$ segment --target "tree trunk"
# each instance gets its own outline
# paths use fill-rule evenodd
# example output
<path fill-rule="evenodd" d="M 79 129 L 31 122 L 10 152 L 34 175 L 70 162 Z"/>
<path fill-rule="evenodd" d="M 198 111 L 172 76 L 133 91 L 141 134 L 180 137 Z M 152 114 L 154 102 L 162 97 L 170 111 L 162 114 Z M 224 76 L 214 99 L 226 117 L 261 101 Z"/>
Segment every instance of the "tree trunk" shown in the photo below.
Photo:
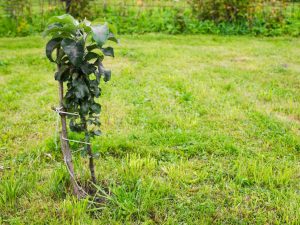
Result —
<path fill-rule="evenodd" d="M 65 0 L 66 2 L 66 13 L 69 13 L 70 11 L 71 4 L 71 0 Z"/>
<path fill-rule="evenodd" d="M 90 138 L 87 128 L 87 122 L 85 118 L 83 117 L 81 118 L 84 124 L 85 134 L 85 142 L 90 144 L 86 144 L 86 149 L 89 159 L 89 167 L 91 175 L 91 179 L 94 184 L 96 184 L 96 179 L 94 165 L 94 159 L 90 142 Z"/>
<path fill-rule="evenodd" d="M 92 152 L 91 145 L 86 145 L 87 152 L 89 159 L 89 167 L 91 175 L 92 182 L 95 184 L 96 184 L 96 179 L 94 167 L 93 153 Z M 90 142 L 90 138 L 88 134 L 86 134 L 85 137 L 85 142 Z"/>
<path fill-rule="evenodd" d="M 68 140 L 64 140 L 68 138 L 66 120 L 66 115 L 61 113 L 60 115 L 61 119 L 62 130 L 60 135 L 62 152 L 67 169 L 70 175 L 71 181 L 73 188 L 73 194 L 80 198 L 84 197 L 85 195 L 81 187 L 77 184 L 75 175 L 74 170 L 74 168 L 72 160 L 72 153 L 71 153 Z M 63 107 L 63 96 L 64 92 L 63 87 L 63 82 L 59 82 L 59 98 L 61 110 L 65 112 L 65 110 Z"/>

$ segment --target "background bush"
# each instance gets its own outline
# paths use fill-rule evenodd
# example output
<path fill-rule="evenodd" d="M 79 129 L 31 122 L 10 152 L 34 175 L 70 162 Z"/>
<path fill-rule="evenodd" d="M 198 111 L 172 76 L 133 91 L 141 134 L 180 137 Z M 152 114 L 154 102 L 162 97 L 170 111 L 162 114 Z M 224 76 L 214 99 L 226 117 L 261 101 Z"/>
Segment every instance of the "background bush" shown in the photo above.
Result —
<path fill-rule="evenodd" d="M 77 18 L 88 18 L 92 20 L 96 19 L 113 23 L 121 34 L 157 32 L 162 32 L 172 34 L 195 34 L 199 33 L 241 35 L 249 34 L 252 35 L 263 35 L 267 36 L 288 35 L 298 36 L 300 33 L 299 25 L 300 21 L 300 3 L 294 2 L 288 2 L 284 0 L 182 0 L 171 5 L 165 5 L 171 1 L 167 0 L 153 3 L 140 0 L 133 3 L 128 0 L 107 0 L 105 4 L 101 1 L 97 3 L 95 8 L 90 7 L 90 1 L 86 0 L 75 0 L 70 7 L 70 13 Z M 48 18 L 52 16 L 64 13 L 65 9 L 61 1 L 55 1 L 60 4 L 49 4 L 43 8 L 36 0 L 0 0 L 4 6 L 2 10 L 4 16 L 0 17 L 0 36 L 23 36 L 36 33 L 40 33 L 43 29 Z"/>
<path fill-rule="evenodd" d="M 87 0 L 75 0 L 77 1 L 73 1 L 73 5 L 72 3 L 70 7 L 70 11 L 69 13 L 75 17 L 80 19 L 89 18 L 90 16 L 91 5 L 90 4 L 91 1 Z"/>
<path fill-rule="evenodd" d="M 249 10 L 251 5 L 251 1 L 249 0 L 190 0 L 188 1 L 192 8 L 193 12 L 197 17 L 200 20 L 212 20 L 216 22 L 221 22 L 230 21 L 230 22 L 243 20 L 247 19 L 248 11 Z"/>

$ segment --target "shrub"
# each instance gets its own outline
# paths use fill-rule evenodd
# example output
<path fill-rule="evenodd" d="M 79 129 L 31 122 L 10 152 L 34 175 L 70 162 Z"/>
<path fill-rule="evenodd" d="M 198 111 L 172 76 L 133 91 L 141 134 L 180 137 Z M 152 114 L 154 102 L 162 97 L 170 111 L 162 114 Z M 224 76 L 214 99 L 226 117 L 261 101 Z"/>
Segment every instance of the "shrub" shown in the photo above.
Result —
<path fill-rule="evenodd" d="M 20 12 L 13 12 L 11 15 L 9 12 L 9 7 L 7 6 L 6 16 L 4 15 L 1 17 L 0 15 L 0 36 L 24 36 L 33 34 L 40 33 L 44 30 L 45 25 L 45 21 L 54 16 L 62 13 L 63 11 L 57 7 L 51 9 L 47 11 L 43 14 L 33 13 L 31 11 L 31 5 L 29 4 L 24 6 L 27 9 Z M 21 7 L 17 7 L 18 9 Z"/>
<path fill-rule="evenodd" d="M 193 12 L 197 17 L 200 20 L 212 20 L 216 22 L 233 21 L 243 20 L 247 18 L 248 11 L 252 2 L 249 0 L 190 0 L 188 1 L 191 6 L 193 10 Z"/>
<path fill-rule="evenodd" d="M 89 17 L 90 15 L 90 1 L 88 0 L 78 0 L 74 1 L 71 1 L 70 7 L 69 9 L 69 13 L 76 18 L 84 19 L 85 17 Z"/>
<path fill-rule="evenodd" d="M 168 7 L 121 7 L 108 4 L 103 7 L 99 5 L 96 7 L 90 7 L 90 1 L 84 0 L 74 0 L 70 6 L 69 10 L 72 15 L 79 18 L 83 18 L 87 16 L 93 20 L 99 17 L 108 22 L 113 23 L 121 34 L 156 32 L 161 32 L 171 34 L 189 33 L 194 34 L 200 33 L 237 35 L 244 34 L 271 36 L 276 36 L 286 34 L 295 36 L 299 35 L 298 25 L 300 20 L 299 16 L 297 12 L 300 8 L 297 4 L 293 5 L 285 0 L 187 0 L 191 7 L 184 8 Z M 57 7 L 49 11 L 45 11 L 44 15 L 34 14 L 25 16 L 16 20 L 12 17 L 0 18 L 0 36 L 22 36 L 40 32 L 44 26 L 43 21 L 46 21 L 50 16 L 61 14 L 63 9 Z M 12 0 L 16 2 L 21 0 Z"/>
<path fill-rule="evenodd" d="M 24 16 L 25 15 L 31 14 L 31 2 L 28 0 L 7 0 L 4 5 L 4 10 L 7 15 L 11 18 L 18 19 Z"/>

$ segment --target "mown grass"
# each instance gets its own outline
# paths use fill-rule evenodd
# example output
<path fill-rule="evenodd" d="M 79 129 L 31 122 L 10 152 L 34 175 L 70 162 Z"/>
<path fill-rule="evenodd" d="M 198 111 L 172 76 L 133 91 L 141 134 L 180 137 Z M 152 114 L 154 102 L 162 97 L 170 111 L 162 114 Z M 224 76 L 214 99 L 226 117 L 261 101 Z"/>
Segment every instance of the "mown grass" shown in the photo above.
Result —
<path fill-rule="evenodd" d="M 53 78 L 55 66 L 49 63 L 44 55 L 45 41 L 39 37 L 11 38 L 0 38 L 0 145 L 0 223 L 11 224 L 217 224 L 300 224 L 300 199 L 299 190 L 300 166 L 299 162 L 300 146 L 300 75 L 300 40 L 293 38 L 261 38 L 206 36 L 173 36 L 148 34 L 141 36 L 121 36 L 121 45 L 116 46 L 116 59 L 106 61 L 106 66 L 113 69 L 113 78 L 111 82 L 101 85 L 103 89 L 101 118 L 103 135 L 93 141 L 93 150 L 100 155 L 96 160 L 97 176 L 100 182 L 97 198 L 106 198 L 105 204 L 92 205 L 86 200 L 78 201 L 70 195 L 67 173 L 61 159 L 60 149 L 55 147 L 56 117 L 50 107 L 57 104 L 57 85 Z M 85 166 L 88 160 L 77 152 L 74 157 L 77 174 L 84 183 L 90 177 Z M 73 144 L 71 148 L 75 151 L 81 147 Z M 77 135 L 71 134 L 71 138 L 81 138 Z"/>

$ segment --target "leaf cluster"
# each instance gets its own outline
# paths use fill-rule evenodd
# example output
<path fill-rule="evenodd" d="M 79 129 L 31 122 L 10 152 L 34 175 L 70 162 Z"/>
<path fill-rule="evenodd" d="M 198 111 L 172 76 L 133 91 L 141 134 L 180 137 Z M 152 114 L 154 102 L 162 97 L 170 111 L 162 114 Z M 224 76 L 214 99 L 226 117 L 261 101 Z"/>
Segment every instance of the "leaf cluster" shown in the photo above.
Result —
<path fill-rule="evenodd" d="M 101 109 L 101 105 L 94 100 L 101 95 L 100 81 L 103 79 L 106 82 L 110 80 L 111 75 L 111 71 L 104 68 L 103 63 L 104 56 L 109 56 L 114 57 L 114 51 L 112 47 L 104 47 L 107 41 L 118 42 L 113 33 L 107 24 L 101 25 L 93 25 L 86 19 L 80 22 L 73 18 L 71 15 L 66 14 L 61 16 L 52 17 L 49 22 L 44 34 L 52 37 L 46 46 L 46 55 L 50 61 L 57 64 L 58 70 L 55 74 L 55 80 L 66 83 L 67 90 L 63 100 L 63 106 L 69 112 L 79 113 L 79 118 L 70 118 L 70 130 L 77 132 L 84 132 L 89 134 L 89 136 L 99 135 L 101 131 L 97 130 L 100 125 L 99 116 Z"/>

